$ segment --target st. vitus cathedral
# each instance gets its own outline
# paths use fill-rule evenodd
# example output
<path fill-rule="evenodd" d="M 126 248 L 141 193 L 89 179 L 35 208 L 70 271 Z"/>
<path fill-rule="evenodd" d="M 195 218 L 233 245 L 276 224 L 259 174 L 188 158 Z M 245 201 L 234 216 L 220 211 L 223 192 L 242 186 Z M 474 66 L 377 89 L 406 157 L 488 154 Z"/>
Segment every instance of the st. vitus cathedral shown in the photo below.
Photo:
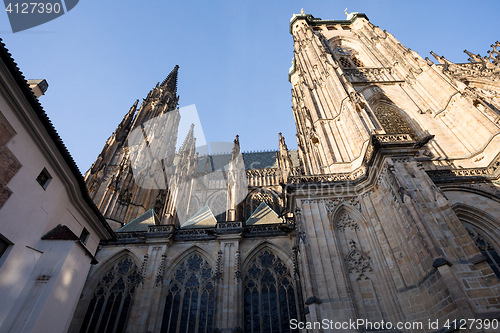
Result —
<path fill-rule="evenodd" d="M 403 46 L 391 34 L 372 24 L 363 13 L 350 13 L 346 20 L 323 20 L 304 13 L 292 16 L 290 27 L 294 45 L 294 59 L 289 74 L 299 150 L 289 151 L 280 133 L 278 152 L 241 153 L 237 136 L 228 154 L 206 155 L 197 152 L 193 126 L 177 149 L 178 127 L 183 114 L 177 108 L 177 65 L 164 81 L 158 84 L 139 105 L 138 101 L 130 108 L 85 177 L 90 195 L 116 233 L 116 239 L 102 243 L 96 257 L 99 263 L 91 269 L 69 332 L 267 332 L 326 331 L 357 332 L 376 330 L 381 321 L 392 324 L 377 329 L 386 332 L 451 332 L 461 319 L 482 320 L 500 318 L 500 103 L 500 42 L 484 57 L 466 51 L 470 62 L 457 64 L 433 53 L 436 63 Z M 475 326 L 462 331 L 478 332 L 489 331 Z M 358 326 L 339 325 L 357 320 Z M 141 145 L 130 145 L 133 136 Z M 163 159 L 150 159 L 151 152 Z"/>

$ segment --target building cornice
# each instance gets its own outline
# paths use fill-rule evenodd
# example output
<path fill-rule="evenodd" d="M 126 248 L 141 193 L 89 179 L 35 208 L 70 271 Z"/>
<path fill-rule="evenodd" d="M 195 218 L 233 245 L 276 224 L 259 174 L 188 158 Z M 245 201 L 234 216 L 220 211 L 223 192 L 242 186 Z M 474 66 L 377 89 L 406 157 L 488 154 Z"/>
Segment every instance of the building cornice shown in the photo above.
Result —
<path fill-rule="evenodd" d="M 357 18 L 364 18 L 369 21 L 368 17 L 362 13 L 353 13 L 348 16 L 350 18 L 346 20 L 323 20 L 320 18 L 316 18 L 310 14 L 294 14 L 290 21 L 290 26 L 289 31 L 292 35 L 292 29 L 293 25 L 296 21 L 301 19 L 306 20 L 309 26 L 330 25 L 349 25 L 353 23 Z"/>

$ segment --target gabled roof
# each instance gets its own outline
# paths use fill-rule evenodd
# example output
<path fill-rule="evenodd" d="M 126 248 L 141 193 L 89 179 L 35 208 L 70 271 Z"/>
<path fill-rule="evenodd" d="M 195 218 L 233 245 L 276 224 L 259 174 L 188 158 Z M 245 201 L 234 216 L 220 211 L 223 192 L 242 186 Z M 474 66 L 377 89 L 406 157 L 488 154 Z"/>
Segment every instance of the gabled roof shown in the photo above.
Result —
<path fill-rule="evenodd" d="M 181 225 L 180 229 L 193 228 L 207 228 L 216 226 L 217 221 L 209 207 L 206 205 L 201 209 L 196 214 L 183 224 Z"/>
<path fill-rule="evenodd" d="M 246 226 L 253 225 L 270 224 L 283 223 L 283 220 L 279 218 L 277 214 L 263 201 L 261 203 L 255 210 L 246 222 Z"/>
<path fill-rule="evenodd" d="M 131 221 L 121 228 L 115 232 L 135 232 L 148 231 L 150 225 L 159 225 L 160 223 L 159 219 L 153 209 L 150 209 L 135 219 Z"/>
<path fill-rule="evenodd" d="M 107 232 L 110 239 L 115 237 L 114 233 L 88 194 L 85 183 L 79 169 L 47 115 L 29 87 L 25 78 L 12 57 L 0 38 L 0 58 L 22 93 L 28 103 L 54 143 L 56 147 L 74 176 L 79 186 L 80 192 L 85 202 L 86 202 Z"/>

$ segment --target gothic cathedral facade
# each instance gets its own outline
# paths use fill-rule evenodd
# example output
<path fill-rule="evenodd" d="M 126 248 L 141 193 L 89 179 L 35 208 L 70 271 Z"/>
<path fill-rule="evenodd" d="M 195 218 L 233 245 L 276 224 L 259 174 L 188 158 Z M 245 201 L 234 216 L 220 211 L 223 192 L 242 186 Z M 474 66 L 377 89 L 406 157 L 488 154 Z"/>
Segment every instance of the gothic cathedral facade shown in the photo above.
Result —
<path fill-rule="evenodd" d="M 299 150 L 288 150 L 284 139 L 279 133 L 279 151 L 242 154 L 237 136 L 228 154 L 204 155 L 197 153 L 193 126 L 179 148 L 175 148 L 179 123 L 177 87 L 178 66 L 148 94 L 140 106 L 135 103 L 106 143 L 104 149 L 85 176 L 90 195 L 115 232 L 116 239 L 102 242 L 75 313 L 69 332 L 297 332 L 300 323 L 361 321 L 358 327 L 310 327 L 309 332 L 359 332 L 373 330 L 369 323 L 423 323 L 421 327 L 385 327 L 384 332 L 451 332 L 445 320 L 476 319 L 500 319 L 500 61 L 498 41 L 487 58 L 470 53 L 469 63 L 457 64 L 433 53 L 436 63 L 403 46 L 391 34 L 373 25 L 363 13 L 350 13 L 346 20 L 322 20 L 302 12 L 293 16 L 289 25 L 294 45 L 294 59 L 289 74 Z M 148 159 L 149 151 L 161 152 L 162 160 Z M 143 139 L 144 145 L 130 147 L 132 137 Z M 429 327 L 428 321 L 439 321 L 439 327 Z"/>

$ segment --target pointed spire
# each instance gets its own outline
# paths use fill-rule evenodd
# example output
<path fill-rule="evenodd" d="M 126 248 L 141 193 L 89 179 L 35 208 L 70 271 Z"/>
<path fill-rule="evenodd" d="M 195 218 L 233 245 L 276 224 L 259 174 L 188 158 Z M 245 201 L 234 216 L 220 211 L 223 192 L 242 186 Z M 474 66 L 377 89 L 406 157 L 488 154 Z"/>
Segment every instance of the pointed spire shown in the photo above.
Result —
<path fill-rule="evenodd" d="M 174 68 L 165 79 L 161 84 L 161 87 L 165 87 L 168 91 L 175 93 L 177 89 L 177 79 L 179 66 L 177 64 Z"/>
<path fill-rule="evenodd" d="M 190 129 L 187 134 L 179 150 L 179 152 L 185 151 L 191 149 L 191 142 L 193 141 L 194 137 L 194 123 L 192 123 Z"/>
<path fill-rule="evenodd" d="M 115 137 L 118 142 L 122 141 L 125 136 L 129 134 L 128 133 L 130 129 L 130 125 L 131 125 L 135 114 L 137 109 L 137 107 L 139 100 L 136 100 L 136 101 L 125 116 L 119 125 L 116 131 L 115 132 Z"/>

